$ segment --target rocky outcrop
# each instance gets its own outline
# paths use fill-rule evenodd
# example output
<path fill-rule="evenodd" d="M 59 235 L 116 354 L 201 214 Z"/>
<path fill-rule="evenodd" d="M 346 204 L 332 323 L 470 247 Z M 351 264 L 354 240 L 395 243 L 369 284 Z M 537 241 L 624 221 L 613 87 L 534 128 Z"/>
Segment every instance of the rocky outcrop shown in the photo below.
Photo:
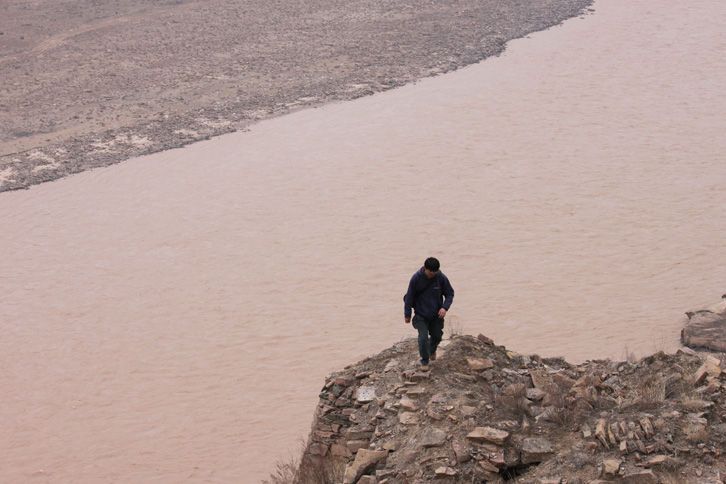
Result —
<path fill-rule="evenodd" d="M 723 361 L 713 356 L 706 358 L 688 349 L 669 356 L 661 352 L 637 362 L 590 361 L 576 366 L 561 359 L 520 355 L 495 344 L 486 337 L 459 336 L 445 342 L 439 357 L 427 372 L 417 366 L 416 341 L 407 340 L 330 376 L 323 387 L 301 469 L 334 469 L 325 477 L 306 481 L 304 472 L 297 475 L 297 482 L 401 484 L 408 483 L 500 482 L 516 478 L 519 483 L 658 482 L 719 482 L 726 473 L 726 393 Z"/>
<path fill-rule="evenodd" d="M 721 352 L 726 352 L 726 294 L 723 294 L 721 302 L 709 308 L 695 311 L 690 311 L 686 313 L 688 320 L 685 326 L 681 332 L 681 339 L 683 344 L 694 349 L 704 349 Z"/>

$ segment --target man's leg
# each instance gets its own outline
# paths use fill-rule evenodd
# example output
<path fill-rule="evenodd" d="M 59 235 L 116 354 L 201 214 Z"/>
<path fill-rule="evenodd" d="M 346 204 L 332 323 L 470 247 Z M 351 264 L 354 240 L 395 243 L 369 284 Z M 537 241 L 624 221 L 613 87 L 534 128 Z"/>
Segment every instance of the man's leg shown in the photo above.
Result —
<path fill-rule="evenodd" d="M 420 316 L 414 315 L 412 322 L 413 326 L 418 330 L 418 342 L 419 352 L 421 359 L 421 363 L 425 364 L 429 363 L 430 350 L 429 333 L 429 328 L 426 320 Z"/>
<path fill-rule="evenodd" d="M 430 349 L 431 359 L 436 359 L 435 355 L 439 344 L 442 340 L 443 337 L 444 319 L 437 318 L 429 324 L 430 332 L 431 336 L 430 343 Z"/>

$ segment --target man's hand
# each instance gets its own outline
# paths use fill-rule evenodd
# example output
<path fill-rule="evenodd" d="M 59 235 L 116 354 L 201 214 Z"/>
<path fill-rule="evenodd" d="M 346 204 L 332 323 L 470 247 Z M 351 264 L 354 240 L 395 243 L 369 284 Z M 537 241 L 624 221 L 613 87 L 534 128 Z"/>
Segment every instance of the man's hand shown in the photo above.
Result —
<path fill-rule="evenodd" d="M 438 317 L 443 320 L 447 312 L 444 308 L 441 308 L 438 312 Z"/>
<path fill-rule="evenodd" d="M 409 324 L 411 320 L 411 317 L 405 317 L 404 320 L 405 324 Z"/>

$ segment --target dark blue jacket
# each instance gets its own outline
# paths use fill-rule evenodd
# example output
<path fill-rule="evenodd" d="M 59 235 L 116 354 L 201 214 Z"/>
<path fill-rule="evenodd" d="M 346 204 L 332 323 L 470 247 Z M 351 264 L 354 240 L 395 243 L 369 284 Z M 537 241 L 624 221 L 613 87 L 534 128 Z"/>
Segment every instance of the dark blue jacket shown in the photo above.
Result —
<path fill-rule="evenodd" d="M 412 307 L 418 316 L 428 319 L 435 319 L 440 308 L 443 308 L 448 311 L 453 301 L 454 295 L 454 290 L 448 279 L 440 270 L 433 279 L 429 279 L 426 275 L 422 266 L 411 278 L 406 295 L 404 297 L 404 314 L 407 318 L 411 316 Z"/>

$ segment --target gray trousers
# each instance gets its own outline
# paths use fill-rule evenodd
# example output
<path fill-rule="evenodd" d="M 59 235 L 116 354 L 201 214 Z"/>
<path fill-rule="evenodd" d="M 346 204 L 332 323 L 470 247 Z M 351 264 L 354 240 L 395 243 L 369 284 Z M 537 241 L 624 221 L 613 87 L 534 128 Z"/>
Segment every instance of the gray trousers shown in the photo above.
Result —
<path fill-rule="evenodd" d="M 430 354 L 435 353 L 438 346 L 441 341 L 443 336 L 444 320 L 437 317 L 433 319 L 426 319 L 418 315 L 414 315 L 412 322 L 413 326 L 418 330 L 418 340 L 419 352 L 422 363 L 429 363 Z"/>

